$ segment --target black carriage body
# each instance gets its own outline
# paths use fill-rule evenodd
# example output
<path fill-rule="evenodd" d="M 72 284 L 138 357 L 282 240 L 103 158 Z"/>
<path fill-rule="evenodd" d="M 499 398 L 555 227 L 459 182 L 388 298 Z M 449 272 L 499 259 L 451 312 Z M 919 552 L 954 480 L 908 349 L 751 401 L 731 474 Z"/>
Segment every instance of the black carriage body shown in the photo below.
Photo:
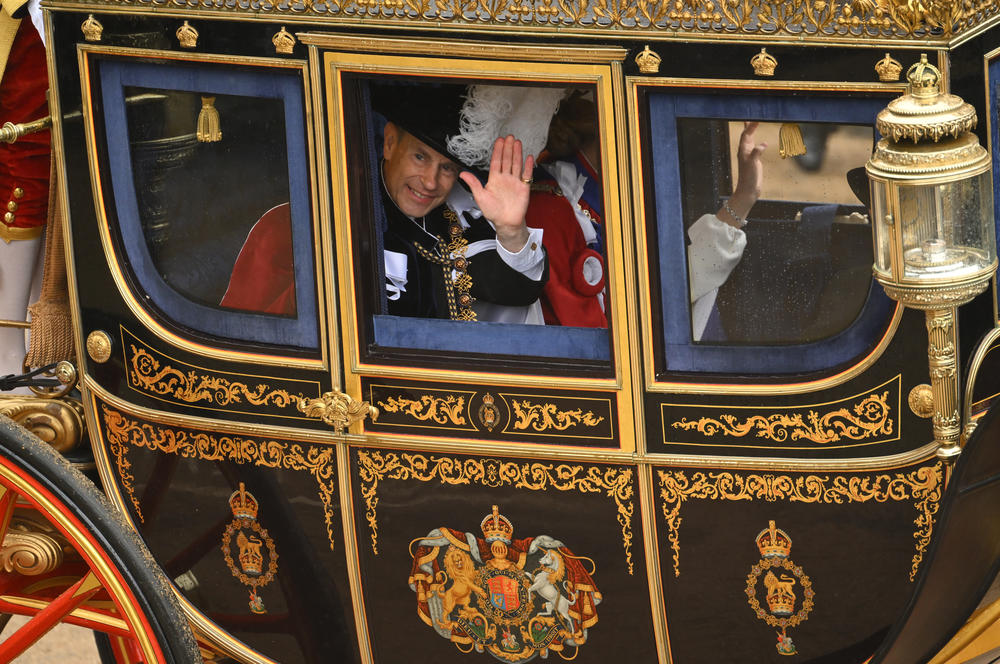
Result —
<path fill-rule="evenodd" d="M 775 662 L 794 652 L 807 662 L 865 662 L 903 610 L 928 551 L 945 485 L 945 465 L 936 457 L 930 420 L 909 404 L 914 389 L 928 381 L 924 315 L 895 305 L 871 277 L 871 227 L 842 178 L 871 154 L 874 114 L 905 89 L 899 78 L 881 81 L 875 66 L 889 54 L 905 70 L 925 51 L 982 118 L 995 118 L 1000 42 L 989 2 L 953 31 L 908 25 L 902 3 L 852 14 L 837 3 L 571 3 L 69 2 L 47 4 L 55 138 L 68 221 L 74 310 L 88 420 L 104 484 L 176 586 L 204 646 L 245 662 L 526 662 L 536 658 L 646 662 Z M 377 193 L 382 124 L 370 98 L 383 81 L 424 87 L 429 96 L 451 83 L 501 83 L 528 88 L 566 87 L 589 100 L 598 143 L 606 327 L 538 326 L 398 317 L 386 313 L 383 204 Z M 735 181 L 733 150 L 744 120 L 764 123 L 776 153 L 779 125 L 797 124 L 822 166 L 787 161 L 750 215 L 742 261 L 718 291 L 706 331 L 693 330 L 687 247 L 690 227 L 724 203 Z M 254 227 L 279 208 L 289 235 L 291 309 L 224 305 L 237 257 Z M 960 310 L 961 358 L 996 321 L 996 286 Z M 339 392 L 379 409 L 338 431 Z M 984 412 L 1000 388 L 988 353 L 973 401 Z M 772 76 L 756 74 L 750 61 L 764 49 L 778 64 Z M 661 58 L 658 71 L 639 70 L 644 48 Z M 222 139 L 199 139 L 209 122 L 215 112 Z M 977 133 L 986 145 L 998 123 L 980 121 Z"/>

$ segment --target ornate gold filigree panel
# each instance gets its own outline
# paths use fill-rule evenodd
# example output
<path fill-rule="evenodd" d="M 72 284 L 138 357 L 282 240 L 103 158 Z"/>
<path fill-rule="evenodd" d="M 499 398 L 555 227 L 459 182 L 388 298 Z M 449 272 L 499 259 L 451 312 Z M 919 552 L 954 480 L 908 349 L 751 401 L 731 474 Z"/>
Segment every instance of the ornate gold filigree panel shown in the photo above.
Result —
<path fill-rule="evenodd" d="M 681 508 L 687 500 L 764 501 L 781 501 L 810 504 L 840 504 L 895 501 L 912 501 L 916 511 L 914 537 L 916 549 L 912 559 L 910 579 L 914 579 L 930 540 L 944 485 L 942 462 L 923 467 L 910 472 L 861 475 L 812 474 L 795 476 L 774 474 L 673 470 L 657 470 L 662 513 L 667 524 L 667 538 L 673 551 L 673 565 L 675 576 L 680 576 L 680 542 Z"/>
<path fill-rule="evenodd" d="M 506 400 L 510 397 L 510 405 L 514 417 L 509 426 L 509 430 L 542 432 L 555 431 L 565 431 L 571 428 L 590 428 L 598 426 L 606 418 L 591 411 L 585 411 L 581 408 L 562 410 L 554 403 L 534 403 L 525 399 L 518 399 L 512 395 L 500 394 Z"/>
<path fill-rule="evenodd" d="M 142 520 L 141 508 L 135 493 L 128 455 L 129 449 L 138 448 L 205 461 L 225 461 L 268 468 L 309 472 L 317 481 L 319 497 L 323 505 L 326 528 L 332 550 L 334 545 L 335 508 L 338 502 L 336 487 L 336 455 L 334 447 L 271 439 L 262 439 L 175 427 L 141 420 L 101 403 L 100 410 L 105 438 L 116 464 L 120 481 L 128 495 L 138 517 Z"/>
<path fill-rule="evenodd" d="M 664 444 L 775 447 L 782 449 L 818 449 L 887 442 L 899 440 L 898 419 L 900 411 L 900 380 L 898 376 L 870 392 L 823 404 L 780 407 L 717 406 L 694 404 L 661 404 L 661 410 L 664 426 Z M 678 418 L 674 413 L 706 413 L 701 416 L 683 415 Z M 745 443 L 732 439 L 747 439 Z"/>
<path fill-rule="evenodd" d="M 443 25 L 539 32 L 540 36 L 561 31 L 680 37 L 737 38 L 754 35 L 808 41 L 867 42 L 900 39 L 940 43 L 989 21 L 1000 13 L 995 0 L 939 0 L 931 3 L 911 0 L 637 0 L 389 0 L 169 0 L 68 0 L 57 4 L 92 9 L 123 6 L 196 10 L 200 13 L 293 16 L 314 20 L 321 18 L 332 23 L 364 21 L 368 25 L 389 24 L 421 26 Z"/>
<path fill-rule="evenodd" d="M 583 493 L 602 493 L 615 501 L 628 573 L 633 574 L 632 547 L 632 519 L 634 512 L 634 471 L 630 468 L 534 461 L 517 462 L 490 458 L 464 458 L 366 450 L 357 450 L 358 473 L 361 479 L 360 494 L 365 502 L 365 517 L 369 526 L 372 551 L 378 556 L 378 490 L 381 482 L 388 480 L 431 482 L 452 486 L 479 485 L 489 487 L 509 487 L 533 491 L 577 491 Z"/>
<path fill-rule="evenodd" d="M 320 398 L 320 382 L 286 379 L 212 371 L 173 359 L 156 351 L 122 327 L 121 332 L 129 387 L 139 392 L 162 401 L 190 407 L 267 416 L 289 417 L 303 420 L 299 406 L 310 398 Z M 266 407 L 276 412 L 265 412 Z"/>

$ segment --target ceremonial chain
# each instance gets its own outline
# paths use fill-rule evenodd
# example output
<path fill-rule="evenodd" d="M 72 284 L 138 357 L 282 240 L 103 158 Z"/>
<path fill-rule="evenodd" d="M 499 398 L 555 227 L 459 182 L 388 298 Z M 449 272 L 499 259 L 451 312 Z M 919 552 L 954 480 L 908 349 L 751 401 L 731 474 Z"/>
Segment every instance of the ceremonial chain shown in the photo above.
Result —
<path fill-rule="evenodd" d="M 465 256 L 468 244 L 467 240 L 463 237 L 463 229 L 456 213 L 445 207 L 444 216 L 449 223 L 448 229 L 451 239 L 446 243 L 444 239 L 438 236 L 438 247 L 445 246 L 444 254 L 429 251 L 418 242 L 414 242 L 414 246 L 420 255 L 427 260 L 442 266 L 450 318 L 454 320 L 469 321 L 477 321 L 476 314 L 471 305 L 475 300 L 470 293 L 472 286 L 472 279 L 468 272 L 468 260 Z"/>

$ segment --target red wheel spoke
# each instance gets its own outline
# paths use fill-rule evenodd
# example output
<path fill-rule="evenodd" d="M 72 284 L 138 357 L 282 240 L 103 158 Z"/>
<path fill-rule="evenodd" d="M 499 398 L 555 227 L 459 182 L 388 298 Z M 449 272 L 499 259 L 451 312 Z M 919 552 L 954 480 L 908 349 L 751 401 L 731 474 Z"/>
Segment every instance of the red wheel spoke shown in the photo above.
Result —
<path fill-rule="evenodd" d="M 1 545 L 9 527 L 14 511 L 17 495 L 14 491 L 4 486 L 0 485 L 0 545 Z"/>
<path fill-rule="evenodd" d="M 0 664 L 7 664 L 22 653 L 68 615 L 100 590 L 102 585 L 92 571 L 57 597 L 45 608 L 39 612 L 0 645 Z"/>

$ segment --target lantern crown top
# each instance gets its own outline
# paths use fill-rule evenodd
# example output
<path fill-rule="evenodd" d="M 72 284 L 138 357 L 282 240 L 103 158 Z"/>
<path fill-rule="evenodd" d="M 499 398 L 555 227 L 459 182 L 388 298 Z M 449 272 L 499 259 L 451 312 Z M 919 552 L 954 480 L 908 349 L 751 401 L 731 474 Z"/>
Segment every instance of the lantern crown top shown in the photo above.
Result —
<path fill-rule="evenodd" d="M 887 108 L 880 112 L 876 121 L 876 127 L 881 134 L 894 142 L 911 139 L 914 143 L 929 140 L 935 143 L 946 137 L 955 138 L 975 128 L 977 121 L 975 109 L 956 95 L 946 93 L 944 78 L 939 69 L 928 62 L 926 54 L 922 54 L 919 62 L 911 66 L 907 72 L 908 86 L 907 93 L 889 102 Z"/>
<path fill-rule="evenodd" d="M 920 61 L 911 65 L 906 74 L 908 82 L 908 94 L 921 99 L 933 98 L 942 94 L 942 76 L 940 70 L 928 62 L 926 54 L 921 54 Z"/>

